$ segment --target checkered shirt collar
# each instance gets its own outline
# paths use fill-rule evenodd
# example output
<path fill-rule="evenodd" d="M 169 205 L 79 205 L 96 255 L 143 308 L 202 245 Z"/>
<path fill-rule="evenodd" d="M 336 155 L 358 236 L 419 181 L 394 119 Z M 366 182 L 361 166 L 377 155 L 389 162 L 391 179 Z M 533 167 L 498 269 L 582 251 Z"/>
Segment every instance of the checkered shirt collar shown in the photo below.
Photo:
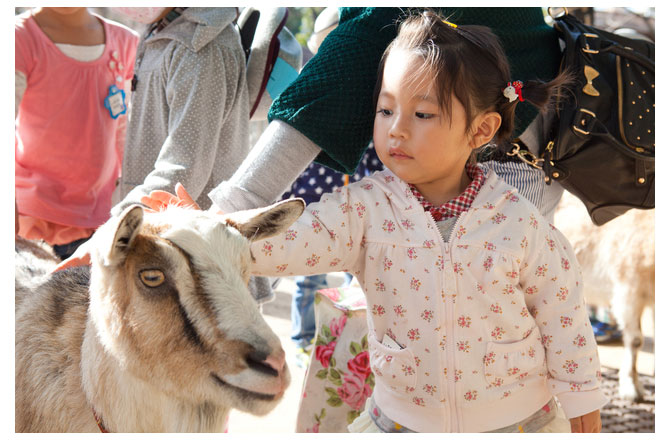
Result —
<path fill-rule="evenodd" d="M 415 186 L 411 184 L 408 184 L 413 194 L 418 200 L 423 207 L 425 211 L 429 211 L 436 221 L 440 221 L 447 218 L 456 217 L 470 208 L 474 199 L 479 192 L 485 179 L 485 173 L 482 168 L 471 164 L 466 164 L 466 174 L 473 180 L 460 195 L 446 202 L 440 206 L 434 206 L 422 196 Z"/>

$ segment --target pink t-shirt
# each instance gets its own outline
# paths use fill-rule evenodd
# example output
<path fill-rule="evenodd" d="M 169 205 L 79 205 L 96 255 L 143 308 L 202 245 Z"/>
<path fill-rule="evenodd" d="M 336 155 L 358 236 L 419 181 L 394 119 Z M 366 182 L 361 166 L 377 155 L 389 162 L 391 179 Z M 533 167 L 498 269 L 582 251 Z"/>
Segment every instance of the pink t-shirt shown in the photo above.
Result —
<path fill-rule="evenodd" d="M 39 27 L 28 11 L 15 18 L 15 68 L 26 75 L 27 87 L 20 104 L 15 129 L 15 191 L 20 214 L 64 225 L 85 228 L 95 228 L 106 221 L 110 214 L 112 194 L 121 170 L 123 140 L 118 140 L 118 125 L 128 114 L 123 114 L 114 119 L 104 104 L 113 84 L 122 91 L 124 81 L 131 79 L 138 40 L 137 35 L 127 28 L 98 16 L 104 26 L 105 48 L 102 56 L 92 62 L 82 62 L 65 56 Z M 127 107 L 129 99 L 127 95 L 124 100 Z"/>

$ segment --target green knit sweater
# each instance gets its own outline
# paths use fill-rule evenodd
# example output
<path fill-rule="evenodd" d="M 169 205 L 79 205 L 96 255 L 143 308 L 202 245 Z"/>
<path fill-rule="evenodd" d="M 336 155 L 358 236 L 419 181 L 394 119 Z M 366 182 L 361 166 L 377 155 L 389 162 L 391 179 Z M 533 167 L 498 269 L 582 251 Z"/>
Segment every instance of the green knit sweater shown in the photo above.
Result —
<path fill-rule="evenodd" d="M 340 172 L 353 173 L 372 137 L 374 117 L 374 105 L 372 98 L 379 61 L 384 50 L 396 35 L 397 29 L 396 23 L 407 12 L 407 8 L 340 8 L 340 23 L 323 42 L 318 52 L 305 66 L 300 75 L 274 102 L 267 118 L 285 122 L 302 133 L 323 150 L 315 160 Z M 556 76 L 560 62 L 560 50 L 556 31 L 545 23 L 541 8 L 509 8 L 474 7 L 469 8 L 439 8 L 442 14 L 456 24 L 476 24 L 490 27 L 501 40 L 511 65 L 512 80 L 551 79 Z M 537 115 L 537 110 L 529 104 L 522 102 L 517 106 L 515 135 L 520 134 Z"/>

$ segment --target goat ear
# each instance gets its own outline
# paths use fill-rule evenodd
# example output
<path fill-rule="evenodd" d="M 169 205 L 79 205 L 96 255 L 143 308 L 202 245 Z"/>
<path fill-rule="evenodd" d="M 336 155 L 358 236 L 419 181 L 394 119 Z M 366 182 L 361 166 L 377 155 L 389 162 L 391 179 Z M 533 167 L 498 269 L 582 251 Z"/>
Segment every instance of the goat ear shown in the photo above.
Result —
<path fill-rule="evenodd" d="M 109 229 L 109 235 L 113 234 L 113 238 L 103 254 L 103 258 L 105 265 L 110 265 L 125 257 L 132 241 L 139 231 L 143 220 L 143 208 L 139 205 L 134 205 L 125 209 L 117 218 L 110 220 Z"/>
<path fill-rule="evenodd" d="M 226 223 L 231 226 L 236 228 L 246 237 L 250 240 L 254 241 L 273 236 L 285 230 L 299 218 L 305 208 L 305 201 L 299 199 L 291 199 L 279 202 L 264 208 L 242 211 L 227 215 Z"/>

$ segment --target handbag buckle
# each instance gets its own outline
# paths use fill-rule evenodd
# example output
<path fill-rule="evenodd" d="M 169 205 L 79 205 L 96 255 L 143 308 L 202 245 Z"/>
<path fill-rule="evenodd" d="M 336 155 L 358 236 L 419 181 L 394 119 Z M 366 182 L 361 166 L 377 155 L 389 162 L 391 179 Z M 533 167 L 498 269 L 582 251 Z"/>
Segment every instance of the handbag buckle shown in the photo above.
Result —
<path fill-rule="evenodd" d="M 592 117 L 592 118 L 596 118 L 596 114 L 589 110 L 582 108 L 578 109 L 581 113 L 586 114 Z M 573 130 L 584 135 L 590 135 L 590 132 L 584 130 L 580 128 L 575 125 L 573 125 Z M 580 118 L 580 123 L 582 127 L 587 127 L 588 123 L 587 119 L 583 117 Z"/>
<path fill-rule="evenodd" d="M 582 48 L 582 51 L 586 53 L 594 54 L 598 54 L 599 52 L 598 50 L 592 49 L 591 49 L 590 45 L 589 47 L 588 38 L 592 38 L 596 39 L 600 37 L 596 34 L 590 33 L 583 33 L 585 47 Z"/>
<path fill-rule="evenodd" d="M 545 160 L 541 158 L 538 158 L 529 151 L 527 150 L 521 150 L 520 144 L 512 142 L 511 143 L 514 147 L 511 152 L 505 153 L 509 156 L 518 156 L 521 161 L 533 167 L 538 169 L 542 169 L 541 165 Z"/>

